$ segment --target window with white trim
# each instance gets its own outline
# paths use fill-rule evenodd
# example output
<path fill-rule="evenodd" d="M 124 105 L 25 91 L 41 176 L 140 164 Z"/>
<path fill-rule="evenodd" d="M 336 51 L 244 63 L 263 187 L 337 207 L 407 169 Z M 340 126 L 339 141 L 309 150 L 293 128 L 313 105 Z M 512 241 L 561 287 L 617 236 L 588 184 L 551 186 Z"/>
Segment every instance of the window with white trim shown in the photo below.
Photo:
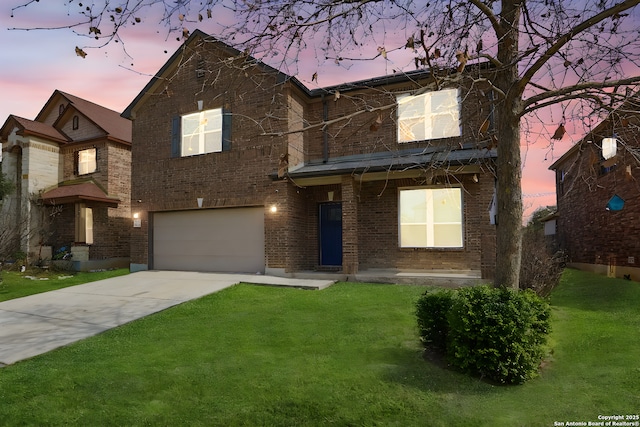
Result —
<path fill-rule="evenodd" d="M 407 142 L 427 140 L 439 138 L 457 137 L 461 135 L 460 120 L 460 102 L 458 89 L 447 89 L 438 91 L 415 95 L 402 94 L 397 96 L 398 110 L 398 142 Z"/>
<path fill-rule="evenodd" d="M 399 193 L 399 246 L 403 248 L 463 248 L 462 195 L 461 188 L 435 188 L 401 189 Z"/>
<path fill-rule="evenodd" d="M 88 148 L 90 149 L 81 150 L 77 152 L 77 175 L 83 175 L 91 173 L 96 172 L 97 168 L 97 148 Z"/>
<path fill-rule="evenodd" d="M 182 157 L 222 151 L 222 137 L 223 117 L 221 108 L 203 111 L 182 116 L 181 121 L 181 155 Z"/>
<path fill-rule="evenodd" d="M 84 243 L 89 245 L 93 244 L 93 215 L 92 208 L 87 207 L 84 203 L 76 204 L 76 226 L 75 239 L 76 243 Z"/>

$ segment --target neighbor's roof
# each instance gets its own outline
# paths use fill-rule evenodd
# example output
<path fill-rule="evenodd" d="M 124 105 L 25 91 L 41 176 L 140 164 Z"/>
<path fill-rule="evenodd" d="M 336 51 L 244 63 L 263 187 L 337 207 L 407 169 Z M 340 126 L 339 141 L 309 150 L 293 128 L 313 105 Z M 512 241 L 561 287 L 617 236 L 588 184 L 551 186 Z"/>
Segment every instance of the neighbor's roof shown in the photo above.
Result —
<path fill-rule="evenodd" d="M 58 187 L 43 193 L 41 198 L 45 203 L 52 204 L 62 204 L 75 203 L 81 201 L 85 201 L 104 203 L 116 208 L 120 202 L 119 199 L 110 196 L 93 181 L 79 183 L 61 183 Z"/>
<path fill-rule="evenodd" d="M 68 138 L 53 127 L 47 124 L 13 115 L 10 115 L 0 130 L 0 134 L 5 139 L 17 124 L 19 128 L 19 133 L 22 135 L 32 135 L 54 140 L 57 142 L 69 142 Z"/>
<path fill-rule="evenodd" d="M 120 113 L 73 95 L 60 91 L 56 91 L 65 98 L 81 113 L 92 121 L 110 136 L 124 142 L 131 142 L 132 136 L 132 125 L 131 121 L 121 116 Z"/>

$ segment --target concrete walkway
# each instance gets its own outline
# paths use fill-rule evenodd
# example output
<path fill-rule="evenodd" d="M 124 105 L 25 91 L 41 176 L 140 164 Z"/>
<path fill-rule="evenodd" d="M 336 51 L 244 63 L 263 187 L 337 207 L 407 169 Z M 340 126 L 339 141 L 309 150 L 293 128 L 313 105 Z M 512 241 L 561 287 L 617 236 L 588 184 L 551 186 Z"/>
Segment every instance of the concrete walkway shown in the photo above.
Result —
<path fill-rule="evenodd" d="M 0 303 L 0 367 L 44 353 L 162 310 L 221 290 L 241 282 L 308 289 L 324 289 L 335 282 L 330 280 L 312 280 L 283 278 L 270 276 L 166 271 L 144 271 L 122 276 L 11 300 Z"/>

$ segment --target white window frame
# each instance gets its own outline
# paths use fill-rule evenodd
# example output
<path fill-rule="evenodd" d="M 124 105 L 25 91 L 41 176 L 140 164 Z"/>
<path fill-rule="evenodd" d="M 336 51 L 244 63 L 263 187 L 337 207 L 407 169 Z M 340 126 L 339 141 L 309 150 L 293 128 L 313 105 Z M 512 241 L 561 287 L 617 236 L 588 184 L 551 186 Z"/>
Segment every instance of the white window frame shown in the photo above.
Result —
<path fill-rule="evenodd" d="M 93 148 L 84 149 L 77 152 L 78 158 L 77 160 L 78 164 L 78 175 L 84 175 L 96 172 L 97 170 L 97 150 L 94 146 Z"/>
<path fill-rule="evenodd" d="M 83 203 L 78 203 L 76 206 L 76 233 L 75 239 L 77 243 L 84 243 L 88 245 L 93 244 L 93 213 L 92 208 L 88 207 Z"/>
<path fill-rule="evenodd" d="M 400 188 L 398 194 L 398 244 L 400 248 L 454 248 L 459 249 L 464 247 L 464 204 L 461 187 L 411 187 L 407 188 Z M 444 220 L 437 215 L 436 210 L 438 201 L 446 203 L 455 203 L 459 212 L 458 216 Z M 441 234 L 446 228 L 455 230 L 455 235 L 448 234 L 444 240 Z M 419 199 L 424 194 L 424 213 L 419 210 Z M 410 203 L 415 204 L 412 212 Z M 409 198 L 413 198 L 412 202 Z"/>
<path fill-rule="evenodd" d="M 403 143 L 461 136 L 460 115 L 460 93 L 458 89 L 444 89 L 439 91 L 429 92 L 417 95 L 400 94 L 396 97 L 398 106 L 397 119 L 398 142 Z M 446 100 L 444 104 L 438 101 Z"/>
<path fill-rule="evenodd" d="M 223 117 L 222 108 L 218 108 L 185 115 L 181 117 L 181 156 L 184 157 L 215 152 L 223 152 L 222 143 Z M 197 121 L 197 126 L 193 127 L 192 121 Z M 207 145 L 207 138 L 214 140 L 209 140 Z"/>

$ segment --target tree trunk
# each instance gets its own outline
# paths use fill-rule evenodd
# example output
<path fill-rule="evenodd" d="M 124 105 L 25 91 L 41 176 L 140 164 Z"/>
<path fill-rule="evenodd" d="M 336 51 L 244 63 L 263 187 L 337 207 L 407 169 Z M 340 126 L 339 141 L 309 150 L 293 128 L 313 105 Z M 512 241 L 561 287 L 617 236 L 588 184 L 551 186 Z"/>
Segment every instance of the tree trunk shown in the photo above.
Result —
<path fill-rule="evenodd" d="M 521 260 L 522 238 L 521 232 L 523 211 L 521 181 L 520 126 L 520 113 L 522 109 L 522 96 L 518 88 L 518 45 L 520 14 L 520 3 L 513 0 L 503 0 L 500 25 L 503 33 L 498 46 L 498 58 L 502 65 L 497 72 L 495 85 L 504 93 L 503 104 L 497 110 L 497 136 L 498 140 L 497 153 L 497 251 L 495 287 L 503 287 L 518 288 Z"/>
<path fill-rule="evenodd" d="M 498 127 L 497 192 L 497 254 L 495 286 L 500 287 L 509 287 L 517 289 L 519 285 L 519 277 L 521 260 L 522 236 L 521 232 L 523 211 L 521 181 L 520 128 L 518 117 L 513 118 L 510 107 L 505 109 L 505 114 L 500 119 Z"/>

